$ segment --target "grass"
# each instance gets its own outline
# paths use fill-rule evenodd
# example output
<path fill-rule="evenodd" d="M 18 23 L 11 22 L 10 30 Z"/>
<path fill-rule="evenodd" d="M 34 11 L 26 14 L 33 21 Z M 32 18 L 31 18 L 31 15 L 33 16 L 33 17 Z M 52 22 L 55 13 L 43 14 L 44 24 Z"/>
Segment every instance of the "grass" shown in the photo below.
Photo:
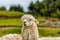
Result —
<path fill-rule="evenodd" d="M 0 16 L 21 16 L 25 13 L 13 11 L 0 11 Z"/>
<path fill-rule="evenodd" d="M 39 31 L 39 36 L 42 37 L 56 37 L 60 36 L 60 28 L 53 28 L 55 29 L 49 28 L 50 29 L 46 28 L 40 28 Z M 20 18 L 13 18 L 3 19 L 4 18 L 0 19 L 0 26 L 9 25 L 13 25 L 22 26 L 22 22 Z M 20 28 L 15 27 L 14 28 L 4 29 L 0 30 L 0 37 L 7 34 L 14 34 L 12 33 L 20 34 L 21 32 L 21 28 L 19 27 Z M 0 16 L 5 16 L 9 17 L 10 16 L 18 16 L 20 17 L 25 14 L 20 12 L 7 11 L 0 11 Z M 46 21 L 45 17 L 38 17 L 37 20 L 41 23 L 45 21 Z M 39 27 L 43 27 L 47 25 L 41 24 L 39 24 Z"/>
<path fill-rule="evenodd" d="M 6 29 L 0 30 L 0 37 L 4 35 L 11 34 L 20 34 L 21 32 L 21 28 L 19 28 L 15 27 L 15 28 Z"/>
<path fill-rule="evenodd" d="M 42 37 L 56 37 L 60 36 L 60 28 L 41 28 L 43 29 L 39 29 L 39 36 Z"/>
<path fill-rule="evenodd" d="M 0 26 L 5 25 L 17 25 L 21 26 L 22 24 L 22 23 L 21 19 L 17 18 L 19 19 L 16 18 L 14 19 L 0 19 Z"/>
<path fill-rule="evenodd" d="M 41 24 L 41 22 L 45 22 L 46 21 L 45 17 L 38 17 L 37 19 Z"/>
<path fill-rule="evenodd" d="M 39 36 L 42 37 L 60 37 L 60 28 L 52 28 L 54 29 L 50 28 L 41 28 L 37 31 L 39 31 Z M 4 29 L 0 30 L 0 37 L 4 35 L 11 34 L 20 34 L 21 32 L 21 28 L 20 27 L 16 27 L 14 28 Z"/>

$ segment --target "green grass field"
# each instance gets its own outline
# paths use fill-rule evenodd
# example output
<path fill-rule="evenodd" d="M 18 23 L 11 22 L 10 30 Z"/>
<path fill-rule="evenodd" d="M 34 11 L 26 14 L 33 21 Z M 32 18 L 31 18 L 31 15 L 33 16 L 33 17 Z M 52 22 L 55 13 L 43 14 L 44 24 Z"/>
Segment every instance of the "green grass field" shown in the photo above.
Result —
<path fill-rule="evenodd" d="M 16 19 L 0 19 L 0 26 L 5 25 L 20 25 L 21 27 L 22 23 L 22 22 L 20 18 L 19 19 L 15 18 Z"/>
<path fill-rule="evenodd" d="M 8 34 L 20 34 L 21 32 L 21 28 L 20 27 L 18 28 L 16 27 L 14 28 L 5 29 L 1 30 L 0 28 L 0 37 Z"/>
<path fill-rule="evenodd" d="M 50 28 L 41 28 L 37 31 L 39 31 L 39 36 L 42 37 L 60 37 L 60 28 L 52 28 L 54 29 Z M 0 30 L 0 37 L 4 35 L 11 34 L 21 34 L 21 28 L 19 27 L 14 27 L 16 28 L 12 28 Z"/>
<path fill-rule="evenodd" d="M 11 18 L 16 16 L 17 17 L 17 16 L 21 17 L 24 13 L 13 11 L 0 11 L 0 16 L 2 16 L 2 17 L 0 20 L 0 26 L 9 25 L 14 25 L 21 26 L 22 24 L 21 18 L 13 18 Z M 12 17 L 10 18 L 5 18 L 7 19 L 3 18 L 4 17 Z"/>
<path fill-rule="evenodd" d="M 60 28 L 40 28 L 39 31 L 39 36 L 42 37 L 60 37 Z"/>
<path fill-rule="evenodd" d="M 0 37 L 7 34 L 14 34 L 12 33 L 20 34 L 21 32 L 22 23 L 21 18 L 5 18 L 7 19 L 3 18 L 1 19 L 0 20 L 0 26 L 2 26 L 2 27 L 6 25 L 8 25 L 8 28 L 10 24 L 11 25 L 16 25 L 20 27 L 17 27 L 5 29 L 3 29 L 1 30 L 0 28 Z M 49 28 L 42 28 L 42 30 L 40 27 L 39 31 L 39 36 L 42 37 L 55 37 L 60 36 L 60 28 L 53 28 L 55 29 Z M 7 16 L 8 17 L 15 16 L 13 17 L 18 16 L 20 17 L 25 14 L 20 12 L 7 11 L 0 11 L 0 16 Z M 47 20 L 43 17 L 38 17 L 37 19 L 40 23 L 45 21 Z M 39 27 L 41 26 L 45 26 L 47 25 L 43 25 L 39 24 Z M 14 26 L 12 26 L 12 27 L 13 27 Z"/>
<path fill-rule="evenodd" d="M 20 16 L 21 17 L 24 13 L 13 11 L 0 11 L 0 16 Z"/>

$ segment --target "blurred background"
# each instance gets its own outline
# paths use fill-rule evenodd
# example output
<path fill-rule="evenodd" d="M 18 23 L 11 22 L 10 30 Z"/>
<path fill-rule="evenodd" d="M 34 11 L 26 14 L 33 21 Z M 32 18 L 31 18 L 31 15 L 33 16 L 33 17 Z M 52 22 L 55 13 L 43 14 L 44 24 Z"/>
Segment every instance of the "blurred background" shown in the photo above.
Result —
<path fill-rule="evenodd" d="M 34 16 L 39 22 L 38 26 L 39 30 L 38 28 L 40 37 L 60 37 L 60 0 L 0 0 L 0 37 L 7 34 L 15 34 L 13 33 L 20 34 L 21 33 L 21 29 L 22 25 L 21 16 L 23 16 L 25 14 L 30 14 Z"/>

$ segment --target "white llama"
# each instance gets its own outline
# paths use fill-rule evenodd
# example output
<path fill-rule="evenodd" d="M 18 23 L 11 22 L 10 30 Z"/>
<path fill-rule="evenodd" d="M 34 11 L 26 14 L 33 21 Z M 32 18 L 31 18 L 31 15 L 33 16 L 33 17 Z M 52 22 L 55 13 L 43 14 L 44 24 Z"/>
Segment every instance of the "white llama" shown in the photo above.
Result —
<path fill-rule="evenodd" d="M 37 26 L 38 22 L 32 15 L 27 14 L 23 16 L 21 17 L 23 18 L 21 18 L 23 22 L 22 33 L 22 40 L 38 40 L 39 39 L 38 30 Z"/>

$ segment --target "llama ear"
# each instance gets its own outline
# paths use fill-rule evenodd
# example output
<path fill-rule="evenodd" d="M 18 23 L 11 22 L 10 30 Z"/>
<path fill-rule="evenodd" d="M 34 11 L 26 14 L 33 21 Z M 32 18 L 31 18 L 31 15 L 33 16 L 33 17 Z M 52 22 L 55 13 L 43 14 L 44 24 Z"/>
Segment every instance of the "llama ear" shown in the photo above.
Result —
<path fill-rule="evenodd" d="M 36 24 L 39 24 L 38 20 L 35 19 Z"/>

